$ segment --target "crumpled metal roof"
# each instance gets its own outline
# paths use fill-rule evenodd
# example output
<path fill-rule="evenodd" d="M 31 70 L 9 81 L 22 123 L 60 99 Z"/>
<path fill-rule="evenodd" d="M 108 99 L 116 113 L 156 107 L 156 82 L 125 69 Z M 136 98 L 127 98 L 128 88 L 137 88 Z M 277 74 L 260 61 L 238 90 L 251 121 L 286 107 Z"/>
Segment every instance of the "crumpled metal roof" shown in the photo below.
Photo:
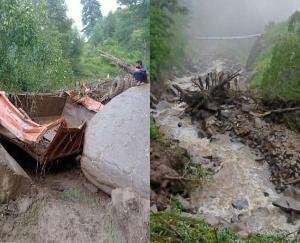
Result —
<path fill-rule="evenodd" d="M 61 118 L 48 124 L 42 125 L 36 123 L 30 119 L 22 112 L 12 104 L 5 94 L 5 92 L 0 92 L 0 124 L 22 141 L 30 143 L 39 141 L 48 130 L 54 127 L 64 120 Z"/>
<path fill-rule="evenodd" d="M 82 96 L 75 92 L 68 92 L 68 96 L 38 95 L 14 95 L 15 100 L 9 99 L 3 91 L 0 91 L 0 134 L 6 139 L 23 149 L 38 161 L 42 163 L 69 156 L 81 152 L 84 138 L 84 134 L 86 122 L 90 120 L 96 112 L 100 111 L 105 106 L 100 103 L 86 96 Z"/>

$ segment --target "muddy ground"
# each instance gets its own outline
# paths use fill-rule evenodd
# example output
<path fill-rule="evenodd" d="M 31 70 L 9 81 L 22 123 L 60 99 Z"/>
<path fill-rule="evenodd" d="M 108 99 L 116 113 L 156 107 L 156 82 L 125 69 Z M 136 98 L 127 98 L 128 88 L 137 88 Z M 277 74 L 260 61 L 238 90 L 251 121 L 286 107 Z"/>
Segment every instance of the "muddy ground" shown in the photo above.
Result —
<path fill-rule="evenodd" d="M 36 175 L 31 170 L 31 176 L 34 182 L 31 194 L 21 197 L 16 200 L 0 206 L 0 238 L 0 242 L 115 242 L 118 238 L 118 231 L 114 226 L 111 220 L 111 214 L 112 206 L 110 197 L 100 191 L 87 181 L 83 175 L 79 167 L 79 163 L 74 160 L 65 162 L 67 165 L 63 168 L 59 167 L 47 172 L 45 176 Z"/>

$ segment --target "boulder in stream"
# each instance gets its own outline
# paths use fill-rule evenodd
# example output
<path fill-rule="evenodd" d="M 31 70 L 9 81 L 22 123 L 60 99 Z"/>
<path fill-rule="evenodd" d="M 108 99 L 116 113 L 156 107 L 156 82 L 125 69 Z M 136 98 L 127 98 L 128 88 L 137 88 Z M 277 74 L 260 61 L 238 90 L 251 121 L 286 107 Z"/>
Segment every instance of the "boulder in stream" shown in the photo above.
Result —
<path fill-rule="evenodd" d="M 149 155 L 150 141 L 150 133 L 149 129 L 150 119 L 150 92 L 149 85 L 130 88 L 110 101 L 101 112 L 97 113 L 89 123 L 86 130 L 83 155 L 81 159 L 81 167 L 84 174 L 90 182 L 106 193 L 111 194 L 113 189 L 131 187 L 143 197 L 149 198 L 150 192 L 150 161 Z"/>

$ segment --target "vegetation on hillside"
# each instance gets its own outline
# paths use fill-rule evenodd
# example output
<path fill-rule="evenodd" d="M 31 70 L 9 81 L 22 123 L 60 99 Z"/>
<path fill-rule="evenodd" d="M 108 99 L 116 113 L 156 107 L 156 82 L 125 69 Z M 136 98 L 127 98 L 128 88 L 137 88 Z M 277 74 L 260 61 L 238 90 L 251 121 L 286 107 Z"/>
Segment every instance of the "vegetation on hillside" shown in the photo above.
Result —
<path fill-rule="evenodd" d="M 300 13 L 296 12 L 289 20 L 289 21 L 277 24 L 271 24 L 267 27 L 265 35 L 266 48 L 257 56 L 256 69 L 257 72 L 251 85 L 261 91 L 263 98 L 268 101 L 274 101 L 300 103 L 300 68 L 299 70 L 300 62 Z"/>
<path fill-rule="evenodd" d="M 59 1 L 55 4 L 51 1 L 40 1 L 26 0 L 22 1 L 16 0 L 2 0 L 0 7 L 0 81 L 1 79 L 0 88 L 8 90 L 41 90 L 46 91 L 60 87 L 69 86 L 72 81 L 73 69 L 71 60 L 76 58 L 78 53 L 72 48 L 81 42 L 75 30 L 71 29 L 71 24 L 66 17 L 64 12 L 59 10 L 65 9 L 65 5 L 63 1 Z"/>
<path fill-rule="evenodd" d="M 151 21 L 150 26 L 151 64 L 151 81 L 161 81 L 165 75 L 166 75 L 171 71 L 173 67 L 179 66 L 184 60 L 187 49 L 187 43 L 184 31 L 184 26 L 187 21 L 186 15 L 187 17 L 188 10 L 180 4 L 178 0 L 174 0 L 170 1 L 166 0 L 151 0 L 150 17 Z"/>
<path fill-rule="evenodd" d="M 100 19 L 96 24 L 93 30 L 90 34 L 90 37 L 84 47 L 81 62 L 81 78 L 90 79 L 90 80 L 116 76 L 122 72 L 100 56 L 100 50 L 111 54 L 125 61 L 130 64 L 134 65 L 136 60 L 142 59 L 148 68 L 150 61 L 149 57 L 150 53 L 149 38 L 149 19 L 148 14 L 149 4 L 149 0 L 142 1 L 130 0 L 119 0 L 118 3 L 123 7 L 116 10 L 114 13 L 110 12 L 107 16 Z"/>
<path fill-rule="evenodd" d="M 65 0 L 2 0 L 0 6 L 0 89 L 11 91 L 37 91 L 48 92 L 54 90 L 70 88 L 75 86 L 78 80 L 85 79 L 92 81 L 120 75 L 120 70 L 101 57 L 99 51 L 106 51 L 134 65 L 136 60 L 143 59 L 149 65 L 149 21 L 148 14 L 149 0 L 140 1 L 134 0 L 118 0 L 121 8 L 105 17 L 101 14 L 101 6 L 97 0 L 81 0 L 83 7 L 82 17 L 84 29 L 78 31 L 73 24 L 73 20 L 67 17 L 67 8 Z"/>

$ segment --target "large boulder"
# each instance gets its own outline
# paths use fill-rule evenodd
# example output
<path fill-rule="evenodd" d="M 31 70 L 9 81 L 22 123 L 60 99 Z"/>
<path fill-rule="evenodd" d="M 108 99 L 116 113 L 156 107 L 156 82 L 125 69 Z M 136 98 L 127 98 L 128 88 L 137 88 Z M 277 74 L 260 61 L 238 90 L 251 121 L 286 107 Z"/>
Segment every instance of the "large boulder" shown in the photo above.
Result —
<path fill-rule="evenodd" d="M 149 198 L 150 192 L 150 161 L 149 157 L 150 139 L 149 129 L 150 103 L 150 90 L 149 85 L 144 85 L 131 88 L 116 97 L 110 102 L 105 107 L 101 112 L 97 113 L 89 123 L 86 130 L 83 155 L 81 161 L 81 167 L 83 172 L 89 181 L 105 192 L 110 194 L 113 189 L 121 187 L 122 188 L 131 187 L 145 198 Z"/>
<path fill-rule="evenodd" d="M 4 203 L 11 199 L 16 199 L 20 195 L 29 192 L 31 187 L 31 179 L 15 160 L 11 157 L 0 143 L 0 203 Z"/>

